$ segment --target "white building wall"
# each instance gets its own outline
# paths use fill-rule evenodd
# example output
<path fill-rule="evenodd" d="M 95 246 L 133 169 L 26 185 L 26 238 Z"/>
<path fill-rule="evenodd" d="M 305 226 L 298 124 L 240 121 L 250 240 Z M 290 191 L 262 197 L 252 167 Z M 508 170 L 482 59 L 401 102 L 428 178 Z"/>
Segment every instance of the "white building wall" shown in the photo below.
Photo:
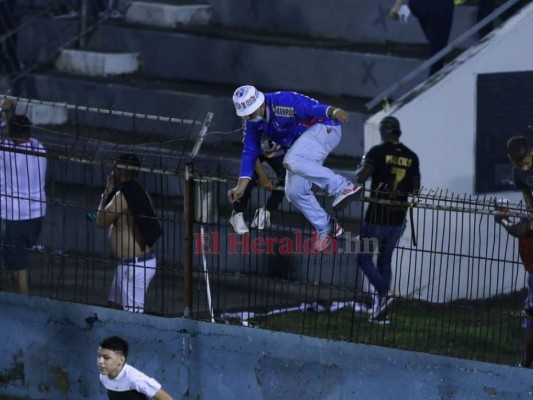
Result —
<path fill-rule="evenodd" d="M 380 112 L 369 119 L 365 125 L 365 152 L 379 141 L 378 122 L 386 115 L 393 115 L 400 120 L 402 127 L 402 141 L 416 152 L 420 159 L 423 188 L 443 189 L 456 194 L 474 194 L 477 97 L 476 88 L 478 74 L 505 72 L 533 71 L 533 54 L 531 42 L 533 35 L 533 4 L 531 4 L 476 46 L 463 54 L 440 73 L 405 96 L 386 112 Z M 396 290 L 403 294 L 433 301 L 447 301 L 459 298 L 485 298 L 497 293 L 508 292 L 523 281 L 522 268 L 517 278 L 517 267 L 508 263 L 482 262 L 463 257 L 441 255 L 437 258 L 431 251 L 456 251 L 447 242 L 449 237 L 455 237 L 459 228 L 453 220 L 444 228 L 440 240 L 435 241 L 435 233 L 431 236 L 432 217 L 427 213 L 422 227 L 419 223 L 419 232 L 425 231 L 425 236 L 419 238 L 418 257 L 400 257 L 403 252 L 397 252 L 394 262 L 398 263 L 396 271 Z M 471 231 L 486 224 L 472 224 L 472 228 L 463 220 L 461 234 L 463 246 L 460 254 L 465 254 L 467 244 L 471 246 L 470 255 L 484 257 L 502 241 L 500 249 L 508 260 L 516 260 L 516 244 L 514 240 L 507 240 L 507 235 L 498 228 L 494 232 L 494 224 L 488 224 L 489 232 Z M 519 192 L 510 192 L 492 195 L 507 198 L 514 202 L 522 200 Z M 400 246 L 411 247 L 409 226 L 400 242 Z M 469 244 L 469 237 L 479 242 Z M 453 273 L 454 284 L 449 283 Z M 411 268 L 409 277 L 405 272 Z M 467 214 L 466 219 L 475 217 Z"/>

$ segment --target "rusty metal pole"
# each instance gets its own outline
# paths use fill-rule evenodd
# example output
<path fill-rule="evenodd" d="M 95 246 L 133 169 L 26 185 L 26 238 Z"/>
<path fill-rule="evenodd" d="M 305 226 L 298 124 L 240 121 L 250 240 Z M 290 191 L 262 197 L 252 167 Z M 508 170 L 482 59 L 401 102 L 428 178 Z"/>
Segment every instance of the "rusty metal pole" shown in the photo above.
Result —
<path fill-rule="evenodd" d="M 193 240 L 194 242 L 193 232 L 195 211 L 194 208 L 194 181 L 191 175 L 192 163 L 186 164 L 184 202 L 184 284 L 184 317 L 190 318 L 192 313 L 193 305 Z"/>
<path fill-rule="evenodd" d="M 212 112 L 208 112 L 205 119 L 195 144 L 192 150 L 186 165 L 185 174 L 186 184 L 185 182 L 184 205 L 184 238 L 183 242 L 184 246 L 184 317 L 191 318 L 193 307 L 193 259 L 194 233 L 193 233 L 195 218 L 195 184 L 192 176 L 193 168 L 193 161 L 200 149 L 214 115 Z"/>

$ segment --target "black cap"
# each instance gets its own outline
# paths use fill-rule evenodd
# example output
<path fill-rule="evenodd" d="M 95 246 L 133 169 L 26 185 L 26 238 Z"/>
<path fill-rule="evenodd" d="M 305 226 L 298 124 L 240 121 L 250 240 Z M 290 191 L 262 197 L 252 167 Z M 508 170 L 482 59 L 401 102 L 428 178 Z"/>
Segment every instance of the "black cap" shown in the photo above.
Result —
<path fill-rule="evenodd" d="M 401 128 L 398 119 L 392 116 L 387 116 L 381 120 L 379 128 L 380 132 L 384 134 L 390 134 L 401 135 Z"/>

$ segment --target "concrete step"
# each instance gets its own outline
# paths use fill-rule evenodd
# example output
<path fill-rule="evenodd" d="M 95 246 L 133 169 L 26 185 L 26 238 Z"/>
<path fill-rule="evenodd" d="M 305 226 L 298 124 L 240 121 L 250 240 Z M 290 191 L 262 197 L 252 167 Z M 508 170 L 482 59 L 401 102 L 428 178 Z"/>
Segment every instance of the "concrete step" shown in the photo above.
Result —
<path fill-rule="evenodd" d="M 115 75 L 130 74 L 138 71 L 140 54 L 135 52 L 129 53 L 116 53 L 93 51 L 63 49 L 56 60 L 55 67 L 60 71 L 77 74 L 91 76 L 99 76 L 103 77 Z"/>
<path fill-rule="evenodd" d="M 26 102 L 18 101 L 16 108 L 16 115 L 26 115 L 34 125 L 61 125 L 67 123 L 68 119 L 68 113 L 66 109 L 62 108 L 48 106 L 44 105 L 30 104 Z"/>
<path fill-rule="evenodd" d="M 232 143 L 240 147 L 242 139 L 241 122 L 236 116 L 231 97 L 235 87 L 224 85 L 218 85 L 201 82 L 181 82 L 144 79 L 138 76 L 131 76 L 108 78 L 86 78 L 78 76 L 68 76 L 52 71 L 44 71 L 29 75 L 30 85 L 34 90 L 30 97 L 45 100 L 134 112 L 182 118 L 203 119 L 208 111 L 214 112 L 214 118 L 205 141 L 209 145 L 216 145 Z M 131 118 L 92 114 L 88 116 L 69 110 L 69 121 L 80 125 L 119 130 L 127 132 L 135 128 L 135 132 L 157 134 L 174 139 L 190 135 L 190 130 L 185 126 L 179 127 L 174 124 L 136 120 L 134 126 Z M 333 104 L 350 111 L 351 120 L 343 128 L 343 138 L 340 144 L 335 150 L 335 154 L 354 156 L 363 154 L 363 131 L 364 123 L 368 115 L 363 108 L 364 99 L 326 96 L 314 93 L 306 93 L 327 104 Z M 265 87 L 265 91 L 272 91 Z"/>
<path fill-rule="evenodd" d="M 319 0 L 296 1 L 292 0 L 271 0 L 267 1 L 247 0 L 240 0 L 238 7 L 228 7 L 228 0 L 210 0 L 213 10 L 213 23 L 224 27 L 273 33 L 325 38 L 333 38 L 359 42 L 365 42 L 384 43 L 388 41 L 408 43 L 428 43 L 416 19 L 412 14 L 407 24 L 402 24 L 387 17 L 393 2 L 389 0 L 337 0 L 330 2 Z M 458 6 L 455 10 L 454 21 L 451 35 L 452 39 L 473 26 L 476 20 L 477 7 L 469 6 Z M 469 42 L 464 45 L 469 46 Z"/>
<path fill-rule="evenodd" d="M 126 22 L 140 24 L 150 26 L 166 28 L 174 28 L 181 25 L 208 25 L 211 21 L 211 7 L 208 5 L 179 5 L 166 3 L 139 1 L 133 1 L 127 11 L 125 18 Z"/>
<path fill-rule="evenodd" d="M 142 54 L 141 73 L 147 77 L 186 81 L 201 81 L 234 86 L 249 83 L 272 88 L 317 93 L 334 96 L 371 97 L 388 88 L 419 65 L 425 56 L 425 46 L 395 46 L 365 45 L 346 42 L 316 40 L 232 31 L 210 27 L 194 28 L 181 28 L 173 32 L 150 29 L 143 29 L 123 24 L 107 24 L 100 27 L 90 38 L 89 50 L 113 52 L 120 51 Z M 27 25 L 19 37 L 21 56 L 24 60 L 32 60 L 39 55 L 28 50 L 42 42 L 43 47 L 57 39 L 57 30 L 64 32 L 75 30 L 73 21 L 41 21 Z M 424 76 L 420 76 L 412 85 L 423 82 Z"/>

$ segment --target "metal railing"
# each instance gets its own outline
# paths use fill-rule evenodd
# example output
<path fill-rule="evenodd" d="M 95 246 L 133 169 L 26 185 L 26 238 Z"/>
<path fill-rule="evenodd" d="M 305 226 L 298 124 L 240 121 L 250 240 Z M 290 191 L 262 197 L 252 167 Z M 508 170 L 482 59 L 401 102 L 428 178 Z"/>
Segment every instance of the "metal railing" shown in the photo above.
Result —
<path fill-rule="evenodd" d="M 30 294 L 63 300 L 106 306 L 108 293 L 116 266 L 106 232 L 94 224 L 94 212 L 116 155 L 125 152 L 138 153 L 145 162 L 139 180 L 151 194 L 164 234 L 154 247 L 158 262 L 157 273 L 147 292 L 145 312 L 166 316 L 184 316 L 201 320 L 260 327 L 340 340 L 353 341 L 510 364 L 516 361 L 521 349 L 519 310 L 524 296 L 525 278 L 514 240 L 495 223 L 494 198 L 463 196 L 441 190 L 424 190 L 408 203 L 380 202 L 412 209 L 403 237 L 394 249 L 392 285 L 396 293 L 389 325 L 376 325 L 367 320 L 372 298 L 368 283 L 358 266 L 358 255 L 366 246 L 357 240 L 363 218 L 363 205 L 376 201 L 367 196 L 336 216 L 345 229 L 346 235 L 335 243 L 337 251 L 313 252 L 313 228 L 287 200 L 271 216 L 272 227 L 262 231 L 253 229 L 246 236 L 235 234 L 229 223 L 232 207 L 225 199 L 227 191 L 235 184 L 230 172 L 222 176 L 208 176 L 195 173 L 206 163 L 214 162 L 202 153 L 201 143 L 207 134 L 212 115 L 201 124 L 185 124 L 182 118 L 167 120 L 175 134 L 182 133 L 182 139 L 172 149 L 167 138 L 139 132 L 128 133 L 127 140 L 121 140 L 118 132 L 106 136 L 105 124 L 88 135 L 81 126 L 69 133 L 68 127 L 36 127 L 33 133 L 48 149 L 47 211 L 41 236 L 34 249 L 29 249 Z M 267 192 L 255 188 L 251 200 L 244 214 L 249 225 L 256 209 L 264 205 Z M 505 212 L 508 217 L 523 218 L 528 215 L 519 203 Z M 99 113 L 98 109 L 68 106 L 77 113 Z M 330 199 L 319 194 L 319 200 L 326 210 L 330 210 Z M 158 131 L 161 118 L 144 119 Z M 48 104 L 49 107 L 65 108 L 64 103 Z M 4 274 L 4 288 L 9 284 Z M 130 118 L 144 118 L 138 114 Z"/>

